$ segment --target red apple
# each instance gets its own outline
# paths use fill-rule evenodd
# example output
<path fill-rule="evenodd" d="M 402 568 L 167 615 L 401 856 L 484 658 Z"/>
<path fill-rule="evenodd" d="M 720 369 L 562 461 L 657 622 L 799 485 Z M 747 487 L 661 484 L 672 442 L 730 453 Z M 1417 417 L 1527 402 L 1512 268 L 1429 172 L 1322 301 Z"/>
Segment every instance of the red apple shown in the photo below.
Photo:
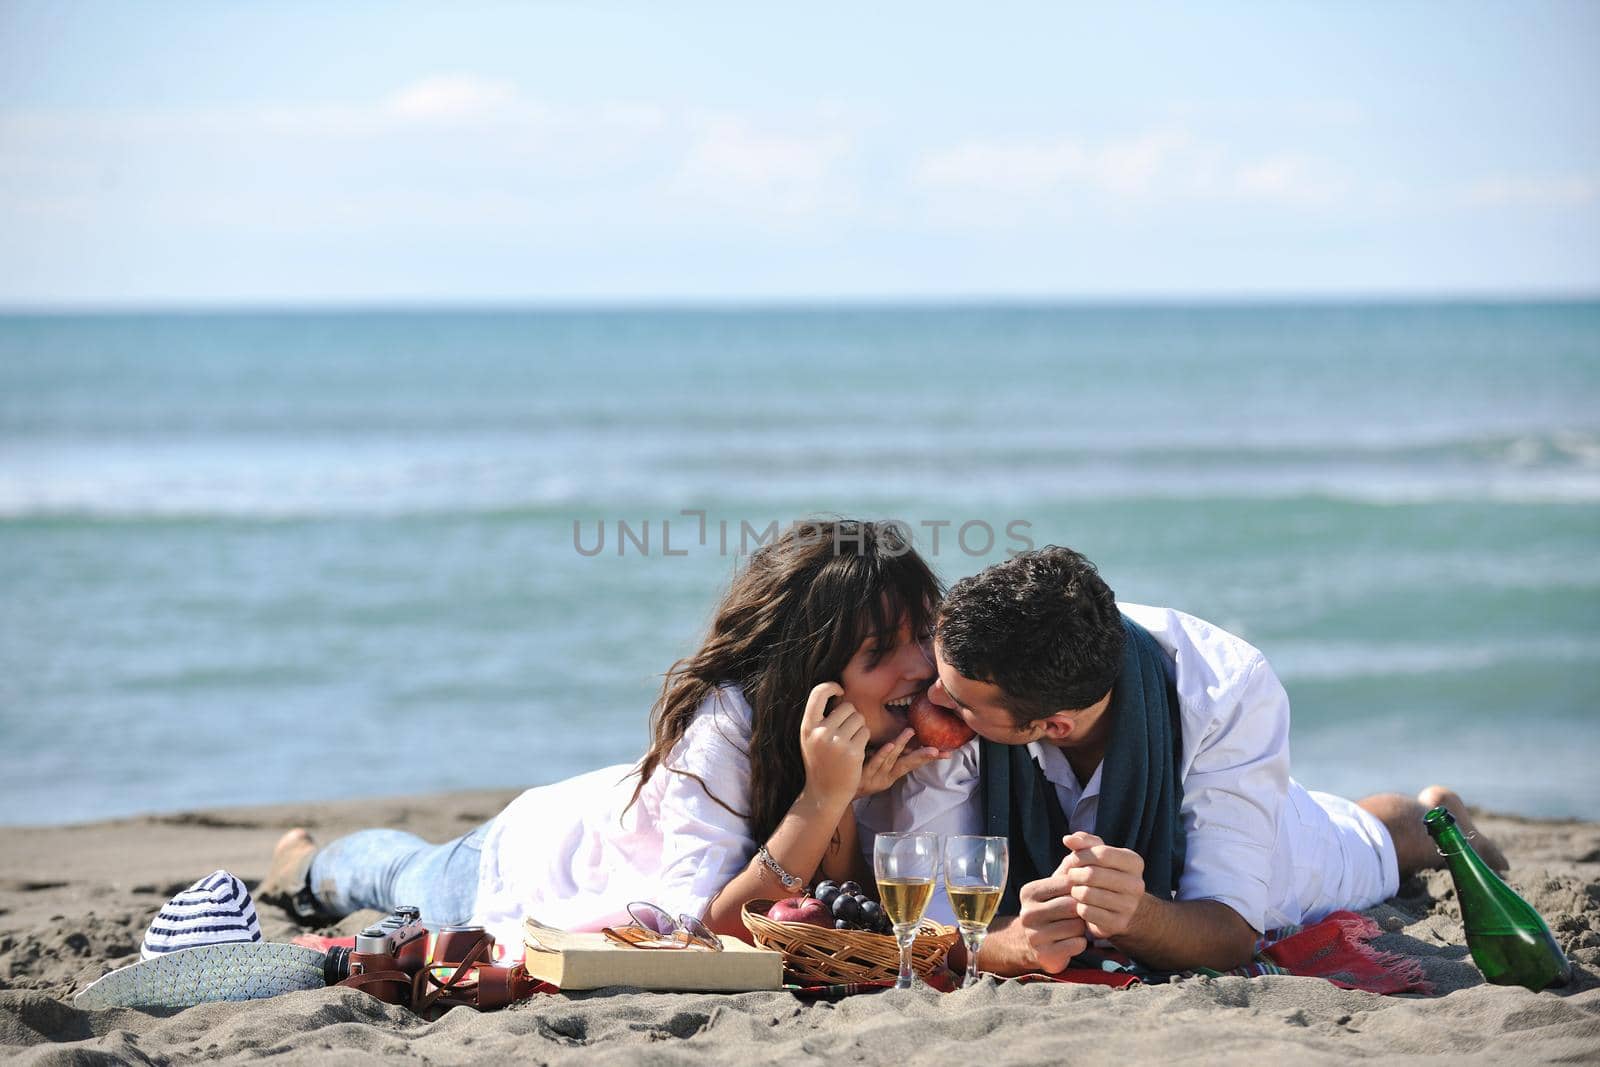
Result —
<path fill-rule="evenodd" d="M 828 929 L 834 929 L 834 920 L 830 911 L 821 901 L 809 896 L 788 898 L 772 904 L 767 914 L 768 918 L 781 922 L 800 922 Z"/>
<path fill-rule="evenodd" d="M 920 744 L 947 751 L 959 748 L 975 736 L 974 731 L 957 715 L 935 704 L 924 693 L 918 695 L 908 710 L 907 718 Z"/>

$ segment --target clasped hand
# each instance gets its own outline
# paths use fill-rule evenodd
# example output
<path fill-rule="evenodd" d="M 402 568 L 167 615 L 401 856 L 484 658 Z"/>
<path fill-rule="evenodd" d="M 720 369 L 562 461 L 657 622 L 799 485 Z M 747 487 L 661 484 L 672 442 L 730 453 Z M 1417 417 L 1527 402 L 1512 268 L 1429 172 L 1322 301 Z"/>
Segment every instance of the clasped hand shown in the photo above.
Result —
<path fill-rule="evenodd" d="M 946 755 L 935 748 L 906 749 L 915 734 L 908 728 L 869 755 L 870 731 L 864 717 L 851 702 L 840 700 L 830 711 L 826 703 L 845 692 L 836 682 L 821 682 L 812 689 L 803 715 L 801 729 L 801 750 L 807 778 L 807 787 L 823 797 L 851 799 L 881 792 L 907 773 Z"/>
<path fill-rule="evenodd" d="M 1065 969 L 1071 959 L 1086 949 L 1089 937 L 1114 941 L 1134 927 L 1145 896 L 1142 857 L 1131 850 L 1111 847 L 1091 833 L 1074 833 L 1062 839 L 1070 853 L 1051 876 L 1025 884 L 1020 892 L 1021 908 L 1019 922 L 1040 970 L 1052 973 Z"/>

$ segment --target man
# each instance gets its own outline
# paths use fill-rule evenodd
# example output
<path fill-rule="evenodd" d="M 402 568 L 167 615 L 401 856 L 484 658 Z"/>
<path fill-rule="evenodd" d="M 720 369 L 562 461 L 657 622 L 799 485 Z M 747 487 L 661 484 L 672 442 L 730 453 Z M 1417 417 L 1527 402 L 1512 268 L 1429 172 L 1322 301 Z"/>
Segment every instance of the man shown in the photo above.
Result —
<path fill-rule="evenodd" d="M 1118 603 L 1091 562 L 1070 549 L 1052 546 L 1016 557 L 956 584 L 941 609 L 934 649 L 938 674 L 928 698 L 960 716 L 981 738 L 962 752 L 969 774 L 964 830 L 1009 836 L 1012 873 L 1007 899 L 982 950 L 981 965 L 998 974 L 1059 970 L 1096 938 L 1158 969 L 1228 968 L 1246 963 L 1262 930 L 1315 919 L 1340 908 L 1366 908 L 1396 893 L 1401 877 L 1442 863 L 1420 820 L 1426 809 L 1444 803 L 1470 833 L 1474 826 L 1458 795 L 1434 785 L 1412 798 L 1387 793 L 1356 802 L 1308 792 L 1289 777 L 1289 699 L 1260 651 L 1198 618 L 1165 609 Z M 1480 835 L 1474 843 L 1492 865 L 1505 868 L 1499 850 Z M 959 759 L 927 772 L 961 776 Z"/>

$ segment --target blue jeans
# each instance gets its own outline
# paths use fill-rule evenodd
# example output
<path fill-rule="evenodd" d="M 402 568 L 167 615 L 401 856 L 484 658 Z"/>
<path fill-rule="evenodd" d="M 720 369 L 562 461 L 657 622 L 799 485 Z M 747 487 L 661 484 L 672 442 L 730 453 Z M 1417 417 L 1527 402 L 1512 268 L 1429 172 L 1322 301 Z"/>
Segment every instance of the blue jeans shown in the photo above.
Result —
<path fill-rule="evenodd" d="M 365 908 L 387 911 L 398 904 L 418 907 L 429 926 L 467 923 L 476 904 L 481 850 L 490 824 L 486 823 L 459 837 L 436 846 L 411 833 L 387 829 L 364 830 L 339 838 L 317 852 L 310 866 L 308 882 L 320 906 L 333 915 L 346 915 Z"/>

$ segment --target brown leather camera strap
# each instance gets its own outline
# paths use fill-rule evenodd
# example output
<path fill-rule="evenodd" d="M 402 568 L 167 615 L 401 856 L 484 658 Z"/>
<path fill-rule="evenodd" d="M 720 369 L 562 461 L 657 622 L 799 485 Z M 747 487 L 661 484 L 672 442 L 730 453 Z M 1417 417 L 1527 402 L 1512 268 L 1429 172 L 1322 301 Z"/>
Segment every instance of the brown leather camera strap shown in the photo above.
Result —
<path fill-rule="evenodd" d="M 432 962 L 417 973 L 413 981 L 411 993 L 411 1007 L 420 1014 L 424 1014 L 437 1005 L 447 1007 L 463 1004 L 477 1008 L 502 1006 L 482 1004 L 481 972 L 492 971 L 492 938 L 484 932 L 475 940 L 463 959 L 456 961 L 444 961 Z M 435 971 L 448 968 L 452 969 L 449 979 L 440 979 Z"/>
<path fill-rule="evenodd" d="M 513 967 L 481 966 L 477 968 L 477 1005 L 480 1010 L 499 1008 L 532 995 L 539 983 L 529 975 L 519 963 Z"/>
<path fill-rule="evenodd" d="M 413 981 L 412 975 L 400 970 L 388 970 L 350 975 L 338 985 L 360 990 L 382 1001 L 397 1004 L 408 1004 L 412 995 Z"/>
<path fill-rule="evenodd" d="M 397 969 L 351 975 L 339 984 L 365 992 L 385 1002 L 406 1005 L 419 1014 L 427 1016 L 463 1004 L 481 1011 L 499 1008 L 543 990 L 553 989 L 529 975 L 520 964 L 507 967 L 493 965 L 493 937 L 483 933 L 471 942 L 462 959 L 433 961 L 413 975 Z M 448 978 L 439 977 L 438 971 L 451 971 Z"/>

